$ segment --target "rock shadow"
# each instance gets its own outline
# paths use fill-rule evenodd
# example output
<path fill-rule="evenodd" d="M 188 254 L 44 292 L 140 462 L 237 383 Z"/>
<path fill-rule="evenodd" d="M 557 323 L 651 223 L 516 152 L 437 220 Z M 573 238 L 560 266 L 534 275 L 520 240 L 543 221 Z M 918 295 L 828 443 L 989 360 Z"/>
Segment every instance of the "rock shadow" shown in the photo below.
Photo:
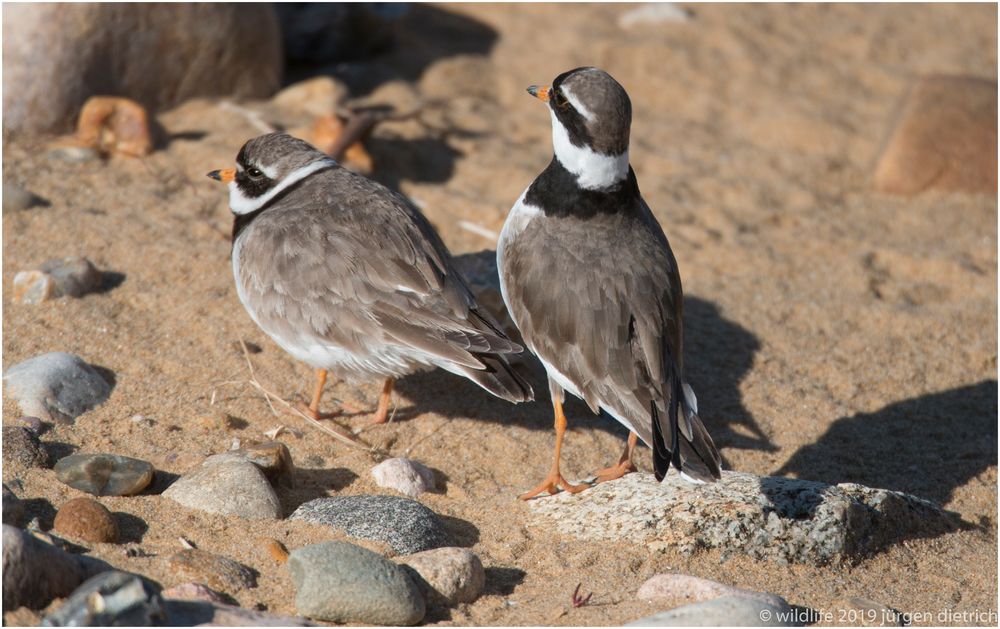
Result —
<path fill-rule="evenodd" d="M 475 525 L 468 521 L 460 518 L 438 514 L 439 519 L 440 519 L 449 533 L 452 541 L 455 546 L 470 548 L 479 542 L 480 538 L 479 529 Z"/>
<path fill-rule="evenodd" d="M 979 383 L 896 402 L 872 413 L 861 413 L 836 420 L 818 441 L 800 448 L 774 475 L 794 474 L 799 477 L 833 484 L 849 482 L 901 491 L 945 504 L 952 498 L 954 491 L 998 461 L 997 421 L 998 403 L 998 384 L 996 380 L 987 380 Z"/>
<path fill-rule="evenodd" d="M 516 587 L 522 583 L 526 575 L 525 571 L 519 568 L 503 567 L 485 567 L 486 580 L 483 595 L 490 595 L 509 596 L 515 591 Z"/>
<path fill-rule="evenodd" d="M 477 20 L 434 5 L 410 4 L 403 10 L 399 7 L 367 7 L 363 5 L 310 5 L 298 4 L 280 6 L 286 43 L 286 85 L 317 75 L 330 75 L 346 83 L 354 96 L 368 94 L 381 84 L 394 80 L 417 81 L 431 64 L 445 57 L 467 54 L 488 55 L 498 38 L 498 33 L 491 27 Z M 309 45 L 308 38 L 313 36 L 321 45 Z"/>
<path fill-rule="evenodd" d="M 141 543 L 144 535 L 148 531 L 149 527 L 145 521 L 138 517 L 129 513 L 117 511 L 112 514 L 119 528 L 119 543 L 123 544 L 128 543 Z"/>
<path fill-rule="evenodd" d="M 314 499 L 328 497 L 328 491 L 332 490 L 338 492 L 350 485 L 359 477 L 356 473 L 346 468 L 304 468 L 296 466 L 295 473 L 295 486 L 291 488 L 281 487 L 277 489 L 283 512 L 287 517 L 301 505 Z"/>

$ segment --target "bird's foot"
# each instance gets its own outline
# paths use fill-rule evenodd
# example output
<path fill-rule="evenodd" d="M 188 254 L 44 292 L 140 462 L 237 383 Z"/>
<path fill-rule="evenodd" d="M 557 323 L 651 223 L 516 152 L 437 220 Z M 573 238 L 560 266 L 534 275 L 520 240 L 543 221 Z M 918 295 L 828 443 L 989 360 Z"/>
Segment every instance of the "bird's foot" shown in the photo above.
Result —
<path fill-rule="evenodd" d="M 538 486 L 531 490 L 518 496 L 519 500 L 527 500 L 533 498 L 546 491 L 552 495 L 558 493 L 560 487 L 567 492 L 575 494 L 581 492 L 591 486 L 586 484 L 574 485 L 565 480 L 558 470 L 554 470 Z"/>
<path fill-rule="evenodd" d="M 627 474 L 636 472 L 637 468 L 631 460 L 624 460 L 615 465 L 598 470 L 595 473 L 596 478 L 593 484 L 598 484 L 617 479 L 622 477 Z"/>

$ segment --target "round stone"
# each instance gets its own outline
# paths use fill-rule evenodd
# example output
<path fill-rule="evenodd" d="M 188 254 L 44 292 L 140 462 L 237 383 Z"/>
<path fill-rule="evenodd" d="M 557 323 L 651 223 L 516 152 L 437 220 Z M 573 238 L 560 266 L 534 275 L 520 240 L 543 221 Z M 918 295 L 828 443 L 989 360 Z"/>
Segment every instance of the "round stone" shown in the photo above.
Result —
<path fill-rule="evenodd" d="M 415 498 L 421 493 L 433 490 L 437 484 L 433 471 L 421 463 L 405 458 L 389 458 L 372 468 L 372 473 L 379 487 L 393 489 L 411 498 Z"/>
<path fill-rule="evenodd" d="M 60 508 L 54 520 L 54 529 L 60 534 L 94 543 L 117 543 L 119 536 L 119 530 L 114 517 L 106 507 L 97 501 L 90 498 L 83 497 L 71 500 Z"/>
<path fill-rule="evenodd" d="M 468 549 L 455 547 L 447 547 L 425 551 L 396 559 L 398 563 L 414 571 L 411 575 L 424 594 L 429 603 L 448 606 L 474 602 L 483 591 L 485 584 L 485 572 L 482 564 L 477 555 Z"/>
<path fill-rule="evenodd" d="M 289 557 L 288 566 L 296 591 L 296 609 L 299 614 L 322 620 L 351 624 L 362 623 L 376 625 L 413 625 L 423 619 L 426 610 L 425 603 L 417 587 L 401 567 L 373 552 L 345 542 L 327 542 L 296 549 Z"/>
<path fill-rule="evenodd" d="M 56 476 L 61 482 L 82 491 L 100 496 L 125 496 L 137 494 L 148 486 L 153 476 L 153 468 L 148 462 L 124 456 L 109 454 L 75 454 L 59 460 L 55 466 Z"/>

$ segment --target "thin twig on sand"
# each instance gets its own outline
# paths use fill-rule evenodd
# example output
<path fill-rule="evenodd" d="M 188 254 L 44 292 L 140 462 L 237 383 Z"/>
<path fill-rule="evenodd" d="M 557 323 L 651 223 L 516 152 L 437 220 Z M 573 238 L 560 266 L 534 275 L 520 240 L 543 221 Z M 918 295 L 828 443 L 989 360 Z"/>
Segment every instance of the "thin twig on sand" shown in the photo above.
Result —
<path fill-rule="evenodd" d="M 375 449 L 371 446 L 361 441 L 336 425 L 331 426 L 325 425 L 303 413 L 297 408 L 263 386 L 257 378 L 251 362 L 245 342 L 241 338 L 240 343 L 250 374 L 249 384 L 261 392 L 274 414 L 279 415 L 271 401 L 273 399 L 285 407 L 290 413 L 299 417 L 314 427 L 351 447 L 371 451 Z"/>

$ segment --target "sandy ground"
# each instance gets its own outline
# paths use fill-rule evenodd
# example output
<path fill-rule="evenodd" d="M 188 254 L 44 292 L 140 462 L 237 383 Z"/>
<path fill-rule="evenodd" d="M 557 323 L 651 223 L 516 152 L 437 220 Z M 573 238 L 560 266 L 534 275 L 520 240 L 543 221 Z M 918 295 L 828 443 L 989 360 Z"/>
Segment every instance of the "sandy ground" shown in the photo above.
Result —
<path fill-rule="evenodd" d="M 419 7 L 406 19 L 398 50 L 370 62 L 340 68 L 357 91 L 404 106 L 416 91 L 428 104 L 421 119 L 382 125 L 369 144 L 381 179 L 418 201 L 455 254 L 495 247 L 495 240 L 461 228 L 462 219 L 497 232 L 512 202 L 551 157 L 549 116 L 523 89 L 577 65 L 601 65 L 627 87 L 635 107 L 631 156 L 642 191 L 669 235 L 681 268 L 686 294 L 686 366 L 707 424 L 730 469 L 898 489 L 937 501 L 969 524 L 964 530 L 934 539 L 911 540 L 851 567 L 782 566 L 708 551 L 689 557 L 622 544 L 581 543 L 529 526 L 529 509 L 514 496 L 537 483 L 550 461 L 552 437 L 548 398 L 512 407 L 445 373 L 422 374 L 399 382 L 395 421 L 361 433 L 369 442 L 433 466 L 446 480 L 443 493 L 421 497 L 487 566 L 487 591 L 475 604 L 429 616 L 426 622 L 448 624 L 621 624 L 658 610 L 633 598 L 637 587 L 653 573 L 677 571 L 780 594 L 794 604 L 830 612 L 838 597 L 863 596 L 906 612 L 983 612 L 996 609 L 997 205 L 989 196 L 927 193 L 909 200 L 872 193 L 869 176 L 893 110 L 915 75 L 937 72 L 997 77 L 996 7 L 985 5 L 697 6 L 691 22 L 619 27 L 626 5 L 478 5 Z M 94 547 L 93 555 L 171 585 L 161 560 L 179 548 L 178 536 L 258 569 L 260 586 L 237 595 L 241 605 L 294 614 L 292 586 L 285 569 L 268 556 L 262 540 L 274 536 L 291 548 L 331 538 L 330 532 L 298 522 L 255 523 L 189 511 L 156 494 L 205 456 L 282 424 L 303 430 L 304 437 L 284 436 L 300 471 L 298 488 L 282 495 L 286 512 L 316 496 L 378 492 L 370 475 L 373 456 L 347 448 L 288 416 L 274 417 L 262 396 L 247 384 L 248 368 L 237 346 L 241 338 L 263 348 L 251 358 L 261 381 L 286 398 L 309 391 L 312 375 L 256 329 L 237 299 L 230 272 L 226 192 L 203 173 L 230 165 L 242 141 L 258 133 L 246 119 L 208 102 L 193 102 L 158 117 L 173 139 L 150 157 L 73 165 L 44 157 L 47 138 L 10 140 L 4 144 L 4 175 L 52 202 L 50 206 L 3 217 L 3 366 L 49 351 L 70 351 L 115 372 L 116 385 L 108 403 L 44 437 L 62 452 L 114 452 L 149 460 L 159 471 L 153 490 L 137 497 L 101 499 L 122 522 L 125 538 L 153 556 L 128 558 L 119 544 Z M 10 302 L 12 276 L 53 256 L 81 254 L 125 279 L 108 292 L 32 306 Z M 617 459 L 624 431 L 574 404 L 563 459 L 567 476 L 582 476 Z M 21 494 L 48 526 L 57 506 L 80 493 L 58 483 L 51 469 L 26 472 Z M 373 408 L 380 384 L 354 388 L 338 382 L 325 396 Z M 588 606 L 572 609 L 569 596 L 578 583 L 595 595 Z M 14 402 L 4 400 L 4 424 L 20 417 Z M 129 420 L 139 413 L 156 421 L 148 429 Z M 642 448 L 640 466 L 650 470 L 649 451 Z"/>

